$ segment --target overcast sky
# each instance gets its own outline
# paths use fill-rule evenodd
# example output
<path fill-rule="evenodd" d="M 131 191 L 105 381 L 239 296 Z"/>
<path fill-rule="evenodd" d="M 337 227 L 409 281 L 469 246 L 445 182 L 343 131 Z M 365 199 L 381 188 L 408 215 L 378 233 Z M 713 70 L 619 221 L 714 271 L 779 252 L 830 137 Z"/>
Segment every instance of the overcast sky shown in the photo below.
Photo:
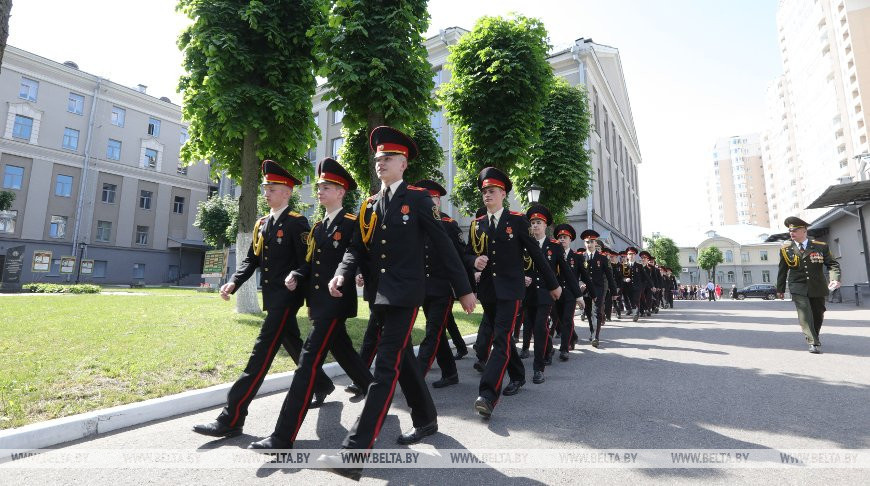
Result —
<path fill-rule="evenodd" d="M 764 95 L 767 83 L 782 72 L 776 33 L 776 0 L 607 0 L 536 0 L 430 0 L 431 36 L 444 28 L 456 26 L 471 29 L 479 16 L 517 12 L 542 19 L 549 30 L 551 45 L 561 46 L 583 36 L 619 49 L 643 160 L 639 171 L 643 233 L 676 231 L 693 225 L 703 229 L 706 218 L 704 168 L 711 163 L 712 146 L 717 138 L 759 131 L 764 121 Z M 180 104 L 180 96 L 175 92 L 182 58 L 175 44 L 178 34 L 189 20 L 174 11 L 175 0 L 89 0 L 19 0 L 13 3 L 9 44 L 56 61 L 76 61 L 82 70 L 131 87 L 140 83 L 148 86 L 148 94 L 167 97 Z"/>

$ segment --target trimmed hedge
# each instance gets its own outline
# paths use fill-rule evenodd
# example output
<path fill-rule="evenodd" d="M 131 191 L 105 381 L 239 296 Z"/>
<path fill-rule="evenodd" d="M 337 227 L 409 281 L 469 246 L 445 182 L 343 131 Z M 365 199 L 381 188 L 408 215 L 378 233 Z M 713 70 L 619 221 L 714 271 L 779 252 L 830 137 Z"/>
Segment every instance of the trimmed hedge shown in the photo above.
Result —
<path fill-rule="evenodd" d="M 23 290 L 28 290 L 33 293 L 61 293 L 84 294 L 100 293 L 101 289 L 98 285 L 84 284 L 65 285 L 46 283 L 30 283 L 22 286 Z"/>

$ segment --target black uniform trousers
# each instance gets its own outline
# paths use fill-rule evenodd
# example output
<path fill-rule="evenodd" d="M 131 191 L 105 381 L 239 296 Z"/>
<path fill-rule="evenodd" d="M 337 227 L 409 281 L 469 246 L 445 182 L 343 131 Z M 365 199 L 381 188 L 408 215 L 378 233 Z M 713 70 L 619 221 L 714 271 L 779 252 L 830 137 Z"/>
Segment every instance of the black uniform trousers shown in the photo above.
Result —
<path fill-rule="evenodd" d="M 605 291 L 604 289 L 596 289 L 595 295 L 592 299 L 592 307 L 590 323 L 590 330 L 594 335 L 594 339 L 599 339 L 600 331 L 605 321 L 605 302 L 609 295 L 609 291 Z"/>
<path fill-rule="evenodd" d="M 371 304 L 369 307 L 370 315 L 366 330 L 363 337 L 359 354 L 368 367 L 370 367 L 377 353 L 377 347 L 382 331 L 382 325 L 378 320 Z"/>
<path fill-rule="evenodd" d="M 493 407 L 497 404 L 501 394 L 503 377 L 507 371 L 511 381 L 523 381 L 525 377 L 525 368 L 516 351 L 516 345 L 513 335 L 514 329 L 518 324 L 521 313 L 521 300 L 499 300 L 482 304 L 484 311 L 484 318 L 481 324 L 490 328 L 491 343 L 492 349 L 489 355 L 479 386 L 479 395 L 492 403 Z"/>
<path fill-rule="evenodd" d="M 612 320 L 613 301 L 613 297 L 612 292 L 608 290 L 605 300 L 604 305 L 606 318 L 609 320 Z"/>
<path fill-rule="evenodd" d="M 550 338 L 548 324 L 548 319 L 552 309 L 552 305 L 546 304 L 544 305 L 530 305 L 524 306 L 523 329 L 523 349 L 528 349 L 530 345 L 529 339 L 533 333 L 535 341 L 533 371 L 544 371 L 545 367 L 544 360 L 550 349 Z"/>
<path fill-rule="evenodd" d="M 266 309 L 267 314 L 243 372 L 229 390 L 226 405 L 217 419 L 221 423 L 230 427 L 238 427 L 243 425 L 251 402 L 255 397 L 281 345 L 283 345 L 295 363 L 299 363 L 302 344 L 296 316 L 300 305 L 293 305 Z M 315 385 L 315 392 L 329 392 L 335 387 L 322 370 L 317 373 Z"/>
<path fill-rule="evenodd" d="M 354 449 L 371 449 L 380 431 L 391 404 L 396 387 L 400 383 L 411 411 L 413 427 L 421 427 L 438 419 L 435 406 L 413 351 L 411 336 L 417 314 L 418 308 L 383 305 L 374 305 L 372 310 L 383 327 L 378 344 L 373 381 L 369 387 L 362 412 L 343 443 L 343 448 Z"/>
<path fill-rule="evenodd" d="M 493 335 L 492 334 L 493 327 L 488 321 L 486 313 L 484 313 L 481 318 L 476 339 L 474 346 L 475 353 L 478 360 L 484 363 L 488 360 L 492 344 Z"/>
<path fill-rule="evenodd" d="M 296 437 L 309 408 L 318 372 L 322 372 L 322 366 L 328 352 L 332 353 L 336 360 L 352 381 L 362 389 L 367 389 L 373 378 L 366 364 L 355 350 L 346 329 L 344 318 L 313 320 L 311 331 L 302 348 L 300 360 L 284 402 L 272 436 L 284 440 L 295 441 Z"/>
<path fill-rule="evenodd" d="M 452 312 L 448 315 L 447 331 L 457 351 L 463 354 L 467 354 L 467 346 L 453 315 Z"/>
<path fill-rule="evenodd" d="M 456 363 L 447 340 L 446 329 L 449 319 L 452 314 L 453 298 L 449 296 L 427 298 L 424 301 L 423 308 L 426 319 L 426 334 L 419 347 L 418 358 L 423 376 L 427 374 L 436 358 L 444 378 L 457 375 Z"/>
<path fill-rule="evenodd" d="M 560 351 L 569 351 L 572 339 L 574 335 L 574 313 L 576 306 L 576 299 L 563 296 L 556 302 L 554 315 L 557 317 L 556 323 L 559 327 L 559 334 L 561 338 Z"/>

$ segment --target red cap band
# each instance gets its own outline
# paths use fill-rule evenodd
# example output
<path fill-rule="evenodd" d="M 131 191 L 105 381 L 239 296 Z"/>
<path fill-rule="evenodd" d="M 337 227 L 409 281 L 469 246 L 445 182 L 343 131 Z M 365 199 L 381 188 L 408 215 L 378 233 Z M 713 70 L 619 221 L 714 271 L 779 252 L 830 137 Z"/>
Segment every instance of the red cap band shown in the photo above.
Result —
<path fill-rule="evenodd" d="M 392 143 L 384 143 L 377 146 L 377 152 L 392 153 L 396 153 L 408 156 L 409 151 L 407 147 L 398 144 Z"/>
<path fill-rule="evenodd" d="M 264 175 L 264 184 L 283 184 L 293 188 L 294 184 L 291 179 L 277 174 L 268 173 Z"/>
<path fill-rule="evenodd" d="M 529 220 L 535 219 L 539 219 L 545 222 L 547 221 L 547 219 L 543 214 L 539 213 L 533 213 L 529 216 Z"/>
<path fill-rule="evenodd" d="M 571 237 L 571 233 L 567 230 L 562 229 L 564 230 L 559 231 L 556 236 L 557 238 L 562 235 L 567 235 L 565 236 Z"/>
<path fill-rule="evenodd" d="M 349 182 L 345 179 L 339 175 L 326 172 L 322 172 L 319 177 L 319 181 L 324 181 L 332 183 L 337 184 L 343 187 L 347 190 L 349 187 Z"/>
<path fill-rule="evenodd" d="M 482 188 L 493 186 L 505 189 L 505 184 L 501 181 L 497 179 L 488 178 L 483 180 L 481 187 Z"/>

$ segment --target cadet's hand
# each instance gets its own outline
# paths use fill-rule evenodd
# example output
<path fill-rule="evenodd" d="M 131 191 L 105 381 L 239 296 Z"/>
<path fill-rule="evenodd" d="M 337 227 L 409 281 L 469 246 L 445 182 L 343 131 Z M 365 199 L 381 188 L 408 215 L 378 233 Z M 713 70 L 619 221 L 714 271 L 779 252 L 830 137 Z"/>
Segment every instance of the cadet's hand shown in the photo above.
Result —
<path fill-rule="evenodd" d="M 488 262 L 488 256 L 484 255 L 477 257 L 474 264 L 475 269 L 482 271 L 486 266 Z"/>
<path fill-rule="evenodd" d="M 525 286 L 526 287 L 527 287 L 531 284 L 532 280 L 530 277 L 526 276 L 525 278 L 524 276 Z"/>
<path fill-rule="evenodd" d="M 831 281 L 828 286 L 828 289 L 832 291 L 841 287 L 841 285 L 840 281 Z"/>
<path fill-rule="evenodd" d="M 776 294 L 778 299 L 783 300 L 784 298 L 784 293 L 781 293 L 777 292 L 777 294 Z"/>
<path fill-rule="evenodd" d="M 630 283 L 631 282 L 631 278 L 626 278 L 624 280 L 626 283 Z"/>
<path fill-rule="evenodd" d="M 357 287 L 363 287 L 364 285 L 364 278 L 362 274 L 357 274 L 355 278 L 355 282 Z"/>
<path fill-rule="evenodd" d="M 343 293 L 339 289 L 344 283 L 344 276 L 334 276 L 330 281 L 328 285 L 329 291 L 331 296 L 336 297 L 342 297 Z"/>
<path fill-rule="evenodd" d="M 474 278 L 476 283 L 479 283 L 481 276 L 481 272 L 474 272 Z"/>
<path fill-rule="evenodd" d="M 225 284 L 220 287 L 220 295 L 223 300 L 228 301 L 230 298 L 230 294 L 234 291 L 236 287 L 234 283 L 230 282 Z"/>
<path fill-rule="evenodd" d="M 291 272 L 285 279 L 285 286 L 288 290 L 293 291 L 297 288 L 297 281 L 294 275 Z"/>
<path fill-rule="evenodd" d="M 582 297 L 580 298 L 578 298 L 576 302 L 581 310 L 584 310 L 585 308 L 585 303 Z"/>
<path fill-rule="evenodd" d="M 557 288 L 550 291 L 550 294 L 554 301 L 559 299 L 559 296 L 560 298 L 562 292 L 562 288 L 561 287 L 557 287 Z"/>
<path fill-rule="evenodd" d="M 476 305 L 476 296 L 472 293 L 464 295 L 459 298 L 461 305 L 463 309 L 467 314 L 471 314 L 474 310 Z"/>
<path fill-rule="evenodd" d="M 579 287 L 582 293 L 583 292 L 586 290 L 587 286 L 585 283 L 581 283 Z"/>

